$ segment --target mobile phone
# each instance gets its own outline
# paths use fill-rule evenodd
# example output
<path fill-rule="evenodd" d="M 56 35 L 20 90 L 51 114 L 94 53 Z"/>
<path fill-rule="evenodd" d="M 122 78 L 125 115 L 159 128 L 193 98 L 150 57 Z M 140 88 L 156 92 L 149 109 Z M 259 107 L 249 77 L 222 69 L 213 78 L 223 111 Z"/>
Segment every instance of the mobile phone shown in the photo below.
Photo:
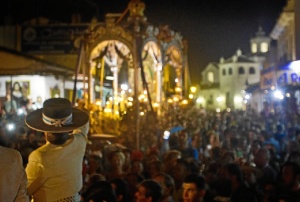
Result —
<path fill-rule="evenodd" d="M 168 131 L 164 131 L 163 139 L 168 140 L 170 135 L 170 132 Z"/>

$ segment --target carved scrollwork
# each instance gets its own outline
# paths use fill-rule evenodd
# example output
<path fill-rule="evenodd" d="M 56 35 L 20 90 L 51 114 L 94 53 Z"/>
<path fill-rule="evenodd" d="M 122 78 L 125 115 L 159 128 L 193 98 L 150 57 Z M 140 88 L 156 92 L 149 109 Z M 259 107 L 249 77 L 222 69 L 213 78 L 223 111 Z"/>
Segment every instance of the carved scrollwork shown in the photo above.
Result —
<path fill-rule="evenodd" d="M 109 38 L 122 39 L 131 42 L 133 41 L 133 37 L 131 33 L 127 31 L 120 26 L 98 26 L 100 27 L 95 27 L 95 30 L 92 31 L 89 37 L 89 42 L 94 43 L 92 42 L 97 41 L 102 38 Z"/>
<path fill-rule="evenodd" d="M 159 27 L 159 32 L 157 36 L 157 37 L 159 41 L 168 43 L 168 42 L 172 41 L 174 33 L 171 29 L 170 31 L 169 25 L 163 25 Z"/>

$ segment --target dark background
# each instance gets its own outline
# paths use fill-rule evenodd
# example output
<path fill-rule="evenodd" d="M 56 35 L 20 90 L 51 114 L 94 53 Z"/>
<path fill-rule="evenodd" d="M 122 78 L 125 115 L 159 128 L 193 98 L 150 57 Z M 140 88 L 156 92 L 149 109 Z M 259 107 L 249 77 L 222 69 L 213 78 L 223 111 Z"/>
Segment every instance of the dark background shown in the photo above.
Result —
<path fill-rule="evenodd" d="M 181 0 L 142 0 L 146 4 L 145 15 L 150 23 L 157 26 L 163 24 L 168 24 L 171 29 L 182 34 L 183 38 L 187 39 L 189 43 L 189 62 L 191 77 L 193 83 L 198 83 L 201 77 L 200 74 L 204 67 L 210 62 L 218 62 L 220 57 L 231 57 L 239 47 L 245 54 L 250 51 L 249 41 L 261 25 L 267 35 L 269 34 L 276 22 L 284 5 L 286 4 L 286 0 Z M 102 22 L 106 13 L 122 13 L 127 7 L 129 0 L 9 0 L 1 3 L 0 24 L 20 24 L 33 18 L 41 16 L 48 18 L 52 21 L 63 22 L 67 23 L 71 21 L 71 14 L 76 13 L 81 14 L 83 22 L 90 22 L 91 18 L 95 16 Z"/>

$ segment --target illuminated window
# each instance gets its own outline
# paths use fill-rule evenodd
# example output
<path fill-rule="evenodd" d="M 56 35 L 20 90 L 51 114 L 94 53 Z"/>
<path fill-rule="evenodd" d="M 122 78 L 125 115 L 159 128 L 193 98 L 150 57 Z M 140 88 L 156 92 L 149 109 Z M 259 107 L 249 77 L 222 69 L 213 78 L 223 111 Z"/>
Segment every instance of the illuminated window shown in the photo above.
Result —
<path fill-rule="evenodd" d="M 232 75 L 232 68 L 230 67 L 228 71 L 228 74 L 231 75 Z"/>
<path fill-rule="evenodd" d="M 253 43 L 251 47 L 252 53 L 256 53 L 257 51 L 257 44 L 255 43 Z"/>
<path fill-rule="evenodd" d="M 213 83 L 214 81 L 214 76 L 213 72 L 208 72 L 207 77 L 207 79 L 208 81 Z"/>
<path fill-rule="evenodd" d="M 245 74 L 245 72 L 244 67 L 239 67 L 238 72 L 240 75 Z"/>
<path fill-rule="evenodd" d="M 249 70 L 249 74 L 255 74 L 255 68 L 254 67 L 250 67 Z"/>
<path fill-rule="evenodd" d="M 224 77 L 226 74 L 226 69 L 224 69 L 222 71 Z"/>
<path fill-rule="evenodd" d="M 268 44 L 266 42 L 262 42 L 264 43 L 261 43 L 260 49 L 262 50 L 260 51 L 264 53 L 268 51 Z"/>

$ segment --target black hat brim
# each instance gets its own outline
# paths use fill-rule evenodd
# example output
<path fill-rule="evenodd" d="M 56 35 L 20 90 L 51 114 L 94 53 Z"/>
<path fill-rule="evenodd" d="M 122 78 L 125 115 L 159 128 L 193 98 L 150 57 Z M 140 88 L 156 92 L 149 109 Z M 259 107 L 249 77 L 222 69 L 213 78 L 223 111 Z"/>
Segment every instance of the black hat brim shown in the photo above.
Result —
<path fill-rule="evenodd" d="M 44 123 L 42 115 L 42 110 L 44 109 L 39 109 L 34 111 L 27 115 L 25 122 L 28 127 L 34 130 L 44 132 L 58 133 L 63 132 L 67 132 L 72 131 L 84 125 L 88 122 L 89 118 L 89 115 L 85 112 L 76 108 L 72 108 L 72 123 L 67 125 L 63 125 L 62 127 L 58 127 L 50 125 Z"/>

